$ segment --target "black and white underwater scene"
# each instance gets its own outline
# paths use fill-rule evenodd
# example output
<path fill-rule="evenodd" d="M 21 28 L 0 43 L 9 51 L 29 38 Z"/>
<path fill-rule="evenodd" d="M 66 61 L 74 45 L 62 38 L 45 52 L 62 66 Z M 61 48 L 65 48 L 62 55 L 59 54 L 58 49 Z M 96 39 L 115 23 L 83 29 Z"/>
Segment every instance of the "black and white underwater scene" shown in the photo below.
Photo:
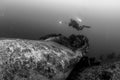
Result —
<path fill-rule="evenodd" d="M 0 80 L 120 80 L 120 0 L 0 0 Z"/>

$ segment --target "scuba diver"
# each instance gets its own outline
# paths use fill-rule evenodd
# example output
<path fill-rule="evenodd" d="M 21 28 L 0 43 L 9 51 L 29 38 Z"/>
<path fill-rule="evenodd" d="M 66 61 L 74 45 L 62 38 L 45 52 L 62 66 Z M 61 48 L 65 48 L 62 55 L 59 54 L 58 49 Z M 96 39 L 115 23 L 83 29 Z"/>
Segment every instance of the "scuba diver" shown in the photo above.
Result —
<path fill-rule="evenodd" d="M 92 28 L 89 26 L 84 25 L 80 26 L 76 20 L 72 19 L 70 19 L 70 21 L 68 25 L 69 27 L 73 27 L 74 28 L 78 31 L 83 30 L 85 28 Z"/>

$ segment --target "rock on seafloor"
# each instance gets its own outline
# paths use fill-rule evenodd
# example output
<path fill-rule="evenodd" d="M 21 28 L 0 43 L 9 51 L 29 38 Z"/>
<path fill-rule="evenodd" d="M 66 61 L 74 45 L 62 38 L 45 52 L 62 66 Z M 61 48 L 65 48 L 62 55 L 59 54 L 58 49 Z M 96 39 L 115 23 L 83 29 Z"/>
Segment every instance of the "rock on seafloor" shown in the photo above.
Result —
<path fill-rule="evenodd" d="M 100 65 L 101 66 L 96 66 L 89 68 L 88 68 L 82 72 L 81 71 L 75 80 L 120 80 L 120 61 L 116 61 L 118 62 L 109 63 Z"/>
<path fill-rule="evenodd" d="M 66 47 L 51 41 L 47 41 L 41 40 L 37 41 L 33 40 L 17 39 L 4 39 L 0 40 L 0 80 L 65 80 L 66 78 L 69 74 L 73 68 L 76 63 L 80 60 L 82 56 L 82 52 L 77 53 L 73 51 Z"/>

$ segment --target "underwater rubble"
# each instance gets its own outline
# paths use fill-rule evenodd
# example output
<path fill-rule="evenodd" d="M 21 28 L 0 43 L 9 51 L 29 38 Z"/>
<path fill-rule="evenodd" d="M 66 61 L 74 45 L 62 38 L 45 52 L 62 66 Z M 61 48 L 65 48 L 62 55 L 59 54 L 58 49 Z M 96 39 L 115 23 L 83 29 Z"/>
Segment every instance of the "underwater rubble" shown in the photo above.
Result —
<path fill-rule="evenodd" d="M 51 41 L 55 42 L 66 47 L 71 49 L 73 51 L 80 50 L 85 53 L 88 53 L 89 47 L 89 41 L 87 37 L 83 35 L 77 35 L 71 34 L 71 35 L 67 37 L 61 34 L 57 34 L 53 33 L 54 34 L 49 34 L 41 37 L 39 38 L 40 40 Z"/>
<path fill-rule="evenodd" d="M 16 39 L 4 39 L 0 40 L 0 76 L 0 80 L 65 80 L 66 78 L 69 74 L 75 65 L 75 64 L 79 62 L 79 61 L 83 55 L 82 56 L 82 51 L 76 52 L 73 51 L 66 47 L 52 41 L 38 40 L 40 41 L 34 40 Z"/>
<path fill-rule="evenodd" d="M 120 61 L 118 61 L 116 62 L 103 64 L 98 66 L 95 66 L 87 68 L 81 72 L 78 72 L 78 74 L 77 78 L 74 78 L 74 80 L 120 80 Z"/>

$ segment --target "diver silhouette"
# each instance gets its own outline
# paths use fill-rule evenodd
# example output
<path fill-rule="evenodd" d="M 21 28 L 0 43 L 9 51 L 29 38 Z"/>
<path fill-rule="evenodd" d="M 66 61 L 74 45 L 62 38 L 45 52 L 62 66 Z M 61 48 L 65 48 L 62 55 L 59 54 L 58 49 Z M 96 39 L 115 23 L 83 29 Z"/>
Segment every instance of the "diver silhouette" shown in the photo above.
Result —
<path fill-rule="evenodd" d="M 68 25 L 69 26 L 74 28 L 78 31 L 83 30 L 85 28 L 92 28 L 89 26 L 84 25 L 80 26 L 76 20 L 72 19 L 70 19 L 70 21 Z"/>

